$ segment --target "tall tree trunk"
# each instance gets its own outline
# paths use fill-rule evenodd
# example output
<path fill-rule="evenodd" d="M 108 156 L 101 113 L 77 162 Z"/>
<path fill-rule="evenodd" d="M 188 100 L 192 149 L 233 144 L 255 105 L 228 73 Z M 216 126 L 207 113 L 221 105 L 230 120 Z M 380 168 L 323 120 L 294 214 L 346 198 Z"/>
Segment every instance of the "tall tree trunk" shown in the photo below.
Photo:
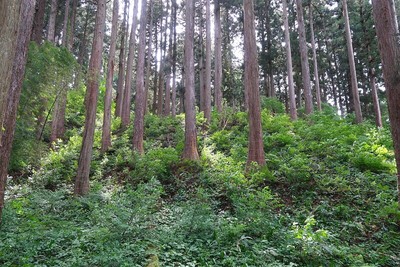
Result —
<path fill-rule="evenodd" d="M 47 40 L 54 43 L 55 39 L 55 34 L 56 20 L 58 8 L 58 0 L 51 0 L 51 6 L 48 24 Z"/>
<path fill-rule="evenodd" d="M 211 47 L 211 13 L 210 0 L 206 0 L 206 54 L 205 67 L 205 71 L 204 104 L 204 116 L 207 120 L 209 124 L 211 120 L 211 52 L 212 54 Z"/>
<path fill-rule="evenodd" d="M 74 42 L 74 35 L 76 22 L 76 18 L 78 2 L 80 0 L 73 0 L 72 7 L 70 26 L 68 30 L 68 38 L 69 36 L 68 45 L 68 50 L 72 51 L 73 46 Z"/>
<path fill-rule="evenodd" d="M 172 19 L 170 19 L 169 24 L 169 34 L 168 49 L 168 53 L 166 49 L 165 52 L 167 55 L 165 61 L 166 59 L 166 75 L 165 82 L 166 80 L 165 93 L 165 100 L 164 115 L 168 117 L 171 113 L 171 86 L 170 82 L 171 78 L 171 68 L 172 62 L 171 64 L 172 56 Z M 168 13 L 170 8 L 169 7 L 169 1 L 167 1 L 167 17 L 169 16 Z M 166 27 L 165 32 L 166 33 L 168 27 L 168 23 L 166 23 Z M 165 35 L 165 42 L 167 42 L 166 37 Z M 170 17 L 172 18 L 172 13 Z M 172 12 L 172 8 L 171 11 Z"/>
<path fill-rule="evenodd" d="M 313 56 L 314 74 L 315 89 L 316 93 L 317 107 L 320 112 L 322 110 L 321 103 L 321 93 L 319 79 L 318 66 L 316 49 L 315 40 L 314 30 L 313 21 L 313 14 L 312 5 L 310 1 L 309 10 L 310 26 L 311 36 L 311 40 Z"/>
<path fill-rule="evenodd" d="M 372 0 L 373 12 L 376 32 L 378 37 L 379 48 L 381 57 L 387 97 L 389 112 L 389 116 L 394 146 L 396 163 L 398 174 L 397 186 L 398 200 L 399 208 L 400 206 L 400 126 L 400 75 L 398 67 L 400 62 L 399 31 L 396 15 L 396 11 L 394 1 L 390 0 Z"/>
<path fill-rule="evenodd" d="M 354 106 L 353 106 L 355 113 L 356 117 L 356 121 L 357 123 L 361 123 L 363 119 L 362 116 L 361 107 L 358 89 L 358 85 L 357 81 L 355 64 L 354 57 L 352 42 L 350 27 L 348 12 L 347 7 L 347 0 L 343 0 L 343 14 L 345 22 L 345 27 L 347 44 L 347 48 L 349 61 L 350 73 L 352 93 L 353 100 Z"/>
<path fill-rule="evenodd" d="M 152 109 L 153 113 L 157 114 L 157 104 L 158 80 L 158 62 L 157 58 L 158 44 L 158 28 L 156 23 L 155 27 L 155 31 L 154 35 L 155 41 L 155 52 L 156 50 L 155 63 L 154 79 L 153 88 L 153 102 Z"/>
<path fill-rule="evenodd" d="M 185 59 L 184 63 L 185 67 L 185 128 L 185 141 L 183 155 L 184 159 L 194 160 L 198 160 L 199 156 L 197 148 L 196 114 L 195 107 L 194 80 L 194 54 L 193 50 L 194 46 L 193 44 L 194 36 L 194 13 L 195 5 L 194 0 L 186 0 L 185 37 L 184 47 L 185 53 L 184 55 Z"/>
<path fill-rule="evenodd" d="M 164 76 L 165 56 L 165 50 L 166 36 L 167 18 L 165 18 L 165 24 L 163 28 L 163 21 L 161 18 L 160 27 L 160 47 L 161 51 L 160 68 L 158 80 L 158 93 L 157 110 L 157 114 L 161 116 L 163 113 L 164 95 Z"/>
<path fill-rule="evenodd" d="M 115 115 L 117 117 L 121 117 L 124 95 L 124 83 L 125 77 L 126 55 L 126 39 L 128 35 L 128 24 L 127 26 L 128 18 L 127 20 L 128 14 L 129 0 L 125 0 L 124 9 L 123 21 L 121 27 L 121 35 L 120 52 L 119 56 L 118 75 L 116 102 Z"/>
<path fill-rule="evenodd" d="M 113 3 L 112 30 L 111 28 L 111 41 L 109 54 L 109 58 L 107 67 L 106 88 L 104 99 L 104 112 L 103 117 L 102 138 L 102 142 L 101 149 L 104 153 L 111 145 L 111 112 L 112 96 L 113 86 L 114 68 L 115 62 L 116 44 L 118 29 L 118 18 L 119 4 L 119 0 L 114 0 Z"/>
<path fill-rule="evenodd" d="M 50 143 L 51 143 L 55 142 L 58 138 L 62 138 L 64 136 L 65 130 L 65 114 L 67 99 L 67 95 L 68 85 L 67 81 L 63 80 L 60 85 L 60 91 L 58 95 L 56 97 L 55 102 L 51 127 Z"/>
<path fill-rule="evenodd" d="M 214 98 L 216 108 L 219 113 L 222 112 L 222 97 L 223 99 L 222 90 L 222 50 L 221 27 L 221 23 L 220 4 L 220 0 L 214 0 L 214 23 L 215 21 L 214 29 L 214 33 L 215 45 L 214 49 L 215 57 L 215 66 L 214 89 L 214 94 L 215 94 Z"/>
<path fill-rule="evenodd" d="M 33 23 L 33 27 L 32 31 L 31 40 L 36 42 L 37 44 L 41 44 L 41 43 L 43 39 L 43 35 L 44 21 L 46 4 L 46 0 L 40 0 L 36 1 L 36 9 Z"/>
<path fill-rule="evenodd" d="M 285 33 L 285 44 L 287 60 L 287 66 L 289 94 L 289 102 L 290 116 L 292 120 L 296 120 L 297 119 L 296 98 L 294 89 L 292 61 L 291 48 L 290 40 L 289 25 L 287 8 L 287 4 L 286 0 L 282 0 L 283 10 L 283 14 Z"/>
<path fill-rule="evenodd" d="M 246 89 L 244 90 L 248 93 L 249 115 L 249 125 L 248 154 L 247 165 L 249 166 L 253 161 L 260 165 L 264 165 L 265 161 L 264 148 L 262 136 L 261 119 L 261 113 L 258 83 L 259 79 L 258 72 L 257 47 L 256 42 L 255 28 L 254 7 L 253 0 L 244 0 L 243 10 L 244 12 L 244 54 L 245 70 L 244 74 L 245 76 L 244 81 Z"/>
<path fill-rule="evenodd" d="M 70 4 L 70 0 L 66 0 L 65 5 L 63 28 L 62 39 L 62 45 L 67 48 L 68 46 L 68 37 L 69 39 L 68 33 L 69 15 Z"/>
<path fill-rule="evenodd" d="M 200 100 L 199 104 L 199 108 L 201 112 L 204 112 L 205 101 L 205 69 L 204 64 L 205 66 L 204 59 L 204 41 L 203 32 L 204 34 L 203 27 L 203 17 L 202 19 L 203 13 L 202 14 L 203 9 L 203 5 L 201 2 L 199 9 L 199 42 L 200 50 L 199 61 L 198 66 L 199 64 L 199 100 Z"/>
<path fill-rule="evenodd" d="M 138 50 L 138 61 L 136 75 L 136 87 L 135 110 L 134 126 L 133 141 L 133 150 L 134 150 L 141 154 L 144 154 L 143 142 L 144 128 L 144 114 L 146 106 L 145 92 L 144 81 L 144 77 L 146 45 L 146 29 L 147 15 L 146 17 L 147 9 L 147 1 L 142 1 L 140 21 L 139 45 Z"/>
<path fill-rule="evenodd" d="M 0 1 L 0 29 L 1 33 L 0 48 L 2 52 L 0 55 L 0 71 L 0 151 L 0 223 L 2 216 L 2 212 L 4 205 L 5 190 L 7 179 L 7 175 L 17 114 L 17 110 L 19 102 L 25 70 L 29 40 L 31 35 L 35 6 L 35 0 L 16 0 L 12 1 Z"/>
<path fill-rule="evenodd" d="M 298 29 L 299 37 L 300 52 L 301 60 L 302 76 L 303 88 L 305 103 L 305 114 L 310 115 L 313 111 L 313 102 L 311 90 L 310 75 L 309 65 L 308 58 L 308 51 L 306 39 L 304 20 L 302 2 L 302 0 L 296 0 L 297 14 Z"/>
<path fill-rule="evenodd" d="M 124 127 L 128 127 L 130 120 L 130 113 L 131 103 L 132 91 L 131 87 L 132 83 L 132 76 L 133 66 L 135 58 L 136 38 L 137 19 L 138 15 L 138 0 L 134 0 L 134 5 L 132 23 L 130 36 L 129 47 L 126 72 L 125 81 L 125 86 L 123 96 L 123 101 L 121 117 L 122 125 Z"/>
<path fill-rule="evenodd" d="M 145 91 L 145 115 L 148 111 L 149 107 L 148 98 L 148 94 L 150 85 L 151 67 L 152 57 L 153 47 L 152 49 L 153 43 L 152 33 L 153 29 L 153 16 L 154 7 L 153 0 L 150 0 L 149 4 L 150 8 L 149 21 L 149 33 L 148 46 L 147 55 L 146 70 Z"/>
<path fill-rule="evenodd" d="M 176 0 L 172 0 L 173 16 L 172 15 L 173 21 L 173 46 L 172 67 L 173 76 L 172 81 L 172 109 L 172 116 L 175 117 L 176 115 L 176 73 L 177 53 L 177 34 L 176 30 L 177 22 L 177 5 Z"/>
<path fill-rule="evenodd" d="M 100 74 L 102 54 L 106 15 L 106 0 L 97 0 L 97 7 L 95 27 L 90 62 L 88 72 L 88 77 L 86 94 L 85 98 L 86 102 L 86 112 L 84 129 L 83 134 L 82 146 L 78 163 L 78 167 L 74 190 L 74 195 L 79 196 L 86 195 L 89 190 L 89 179 L 90 167 L 93 149 L 96 115 L 97 102 L 98 98 Z"/>

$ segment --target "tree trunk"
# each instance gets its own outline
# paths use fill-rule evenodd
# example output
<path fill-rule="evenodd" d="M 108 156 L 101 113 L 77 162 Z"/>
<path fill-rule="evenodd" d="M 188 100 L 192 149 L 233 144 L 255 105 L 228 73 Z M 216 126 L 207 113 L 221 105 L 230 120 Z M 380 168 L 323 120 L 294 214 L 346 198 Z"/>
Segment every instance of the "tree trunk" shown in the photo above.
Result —
<path fill-rule="evenodd" d="M 60 87 L 60 91 L 58 95 L 56 97 L 55 102 L 51 127 L 50 143 L 51 143 L 55 142 L 58 138 L 62 138 L 64 136 L 65 130 L 65 114 L 67 99 L 67 94 L 68 86 L 66 81 L 62 81 Z"/>
<path fill-rule="evenodd" d="M 312 5 L 310 1 L 309 10 L 310 26 L 311 36 L 311 40 L 313 56 L 314 74 L 315 89 L 316 93 L 317 107 L 320 112 L 322 110 L 321 103 L 321 93 L 319 79 L 318 66 L 316 49 L 315 40 L 314 30 L 313 21 L 313 14 Z"/>
<path fill-rule="evenodd" d="M 304 20 L 303 13 L 302 0 L 296 0 L 297 12 L 298 31 L 299 37 L 299 41 L 301 61 L 302 75 L 303 88 L 305 103 L 305 114 L 308 115 L 313 112 L 313 102 L 311 90 L 310 75 L 309 65 L 308 58 L 308 51 L 306 39 Z"/>
<path fill-rule="evenodd" d="M 65 5 L 63 28 L 62 41 L 62 45 L 67 48 L 68 46 L 68 37 L 69 39 L 68 33 L 69 15 L 70 4 L 70 0 L 66 0 Z"/>
<path fill-rule="evenodd" d="M 211 13 L 210 0 L 206 0 L 206 53 L 205 68 L 205 72 L 204 105 L 204 116 L 209 124 L 211 121 L 211 52 L 212 54 L 211 47 Z"/>
<path fill-rule="evenodd" d="M 48 24 L 47 40 L 54 43 L 55 39 L 55 32 L 56 20 L 58 8 L 58 0 L 51 0 L 51 6 Z"/>
<path fill-rule="evenodd" d="M 38 0 L 36 3 L 36 9 L 33 23 L 33 27 L 32 31 L 31 40 L 36 42 L 37 44 L 41 44 L 41 43 L 43 39 L 43 35 L 44 21 L 46 4 L 46 0 Z"/>
<path fill-rule="evenodd" d="M 140 21 L 139 45 L 138 50 L 138 59 L 136 75 L 136 87 L 135 110 L 134 126 L 133 141 L 133 150 L 137 151 L 140 154 L 144 154 L 143 142 L 144 128 L 144 114 L 146 106 L 145 92 L 144 81 L 144 77 L 146 45 L 146 29 L 147 15 L 146 17 L 147 9 L 147 1 L 142 1 Z"/>
<path fill-rule="evenodd" d="M 0 1 L 0 34 L 2 37 L 0 41 L 0 62 L 2 63 L 0 67 L 0 149 L 0 221 L 1 223 L 2 212 L 4 205 L 5 189 L 7 181 L 7 175 L 17 114 L 17 110 L 21 92 L 27 57 L 27 51 L 32 29 L 35 6 L 35 0 L 16 0 L 12 1 Z"/>
<path fill-rule="evenodd" d="M 222 111 L 222 82 L 222 51 L 221 28 L 221 23 L 220 4 L 220 0 L 214 0 L 214 23 L 215 21 L 214 29 L 214 33 L 215 45 L 214 49 L 215 57 L 215 66 L 214 89 L 214 94 L 215 94 L 214 98 L 216 108 L 219 113 L 223 112 Z"/>
<path fill-rule="evenodd" d="M 398 203 L 400 208 L 400 128 L 400 75 L 398 67 L 400 62 L 399 32 L 394 1 L 390 0 L 372 0 L 373 12 L 380 53 L 381 57 L 387 97 L 389 112 L 389 117 L 391 126 L 391 130 L 394 144 L 395 156 L 398 173 L 397 187 L 398 199 Z"/>
<path fill-rule="evenodd" d="M 244 0 L 243 10 L 244 12 L 244 55 L 245 69 L 244 76 L 245 90 L 248 94 L 249 116 L 249 140 L 247 165 L 249 166 L 253 161 L 260 165 L 264 165 L 265 161 L 264 148 L 262 136 L 261 119 L 261 114 L 259 92 L 258 84 L 259 84 L 257 52 L 255 29 L 254 7 L 253 0 Z"/>
<path fill-rule="evenodd" d="M 155 52 L 156 50 L 155 63 L 154 79 L 153 88 L 153 102 L 152 109 L 153 113 L 157 114 L 157 103 L 158 77 L 158 62 L 157 58 L 158 44 L 158 28 L 156 23 L 155 27 L 155 31 L 154 35 L 155 41 Z"/>
<path fill-rule="evenodd" d="M 172 70 L 173 74 L 172 83 L 172 111 L 172 116 L 175 117 L 176 115 L 176 73 L 177 53 L 177 34 L 176 30 L 177 22 L 177 5 L 176 0 L 172 0 L 173 20 L 173 39 L 174 37 L 173 43 Z"/>
<path fill-rule="evenodd" d="M 357 81 L 355 64 L 354 57 L 352 42 L 348 13 L 347 6 L 347 0 L 343 0 L 343 14 L 345 22 L 345 27 L 347 44 L 347 48 L 349 61 L 350 73 L 352 93 L 353 100 L 354 106 L 353 106 L 355 113 L 356 117 L 356 121 L 357 123 L 361 123 L 363 119 L 362 116 L 361 107 L 358 89 L 358 85 Z"/>
<path fill-rule="evenodd" d="M 170 22 L 169 29 L 169 36 L 168 49 L 168 53 L 165 60 L 166 60 L 166 76 L 165 81 L 166 79 L 165 92 L 165 100 L 164 115 L 168 117 L 171 113 L 171 86 L 170 82 L 171 78 L 171 68 L 172 62 L 171 64 L 172 56 L 172 19 L 170 19 L 169 24 Z M 169 5 L 169 1 L 167 1 L 167 17 L 168 15 Z M 168 27 L 168 23 L 166 23 L 166 27 L 165 34 Z M 165 35 L 165 42 L 167 41 Z M 166 49 L 164 53 L 167 53 Z M 172 17 L 172 13 L 171 15 L 170 17 Z M 172 12 L 172 8 L 171 11 Z"/>
<path fill-rule="evenodd" d="M 289 90 L 289 102 L 290 116 L 292 120 L 296 120 L 297 119 L 296 98 L 294 89 L 292 61 L 291 48 L 290 40 L 289 25 L 287 8 L 287 4 L 286 0 L 282 0 L 283 8 L 284 27 L 285 29 L 285 44 L 287 60 L 288 84 Z"/>
<path fill-rule="evenodd" d="M 148 111 L 149 107 L 148 98 L 148 94 L 150 85 L 151 67 L 152 56 L 153 48 L 152 49 L 153 41 L 152 35 L 153 25 L 153 17 L 154 5 L 152 0 L 150 0 L 149 5 L 150 5 L 149 24 L 149 33 L 148 46 L 147 55 L 146 70 L 145 91 L 145 115 Z"/>
<path fill-rule="evenodd" d="M 113 3 L 112 28 L 111 31 L 111 40 L 107 70 L 106 85 L 106 90 L 104 98 L 104 110 L 103 119 L 102 136 L 102 140 L 101 151 L 103 152 L 107 150 L 111 145 L 111 112 L 112 96 L 113 86 L 114 68 L 115 62 L 116 44 L 118 28 L 118 18 L 119 4 L 119 0 L 114 0 Z"/>
<path fill-rule="evenodd" d="M 161 116 L 163 113 L 163 102 L 164 94 L 163 96 L 164 88 L 164 73 L 165 55 L 165 51 L 166 35 L 167 19 L 165 19 L 165 24 L 163 29 L 163 21 L 161 18 L 160 27 L 160 48 L 161 50 L 160 69 L 158 77 L 158 93 L 157 110 L 157 114 Z"/>
<path fill-rule="evenodd" d="M 129 2 L 128 0 L 125 0 L 123 21 L 121 27 L 121 39 L 119 59 L 118 72 L 117 93 L 116 97 L 116 101 L 115 116 L 117 117 L 121 117 L 124 95 L 124 83 L 125 77 L 126 55 L 125 50 L 126 46 L 126 42 L 125 40 L 128 35 L 127 19 Z"/>
<path fill-rule="evenodd" d="M 185 141 L 183 155 L 184 159 L 194 160 L 198 160 L 199 156 L 197 148 L 197 142 L 196 119 L 194 85 L 194 54 L 193 49 L 194 47 L 193 43 L 194 39 L 194 11 L 195 7 L 194 0 L 186 0 L 186 15 L 185 22 L 186 20 L 185 31 L 185 38 L 184 47 L 185 53 L 184 55 L 185 59 L 184 63 L 185 67 L 185 126 Z"/>
<path fill-rule="evenodd" d="M 371 94 L 372 94 L 373 102 L 375 117 L 375 122 L 377 127 L 380 128 L 382 127 L 382 122 L 380 106 L 379 101 L 376 84 L 375 79 L 376 81 L 375 74 L 375 69 L 373 68 L 372 67 L 369 71 L 369 75 Z"/>
<path fill-rule="evenodd" d="M 88 77 L 86 94 L 85 98 L 86 102 L 86 112 L 84 129 L 83 134 L 82 146 L 78 163 L 78 167 L 74 190 L 74 195 L 79 196 L 86 195 L 89 190 L 89 179 L 90 167 L 93 149 L 94 136 L 96 117 L 96 111 L 99 89 L 99 85 L 101 64 L 106 15 L 106 0 L 97 0 L 97 7 L 95 27 L 90 62 L 88 72 Z"/>
<path fill-rule="evenodd" d="M 132 91 L 131 87 L 132 83 L 132 76 L 133 66 L 135 58 L 136 35 L 138 8 L 138 0 L 134 0 L 134 4 L 132 24 L 131 29 L 129 45 L 129 51 L 128 55 L 126 72 L 125 81 L 125 87 L 123 95 L 123 101 L 121 117 L 122 125 L 124 127 L 128 127 L 130 120 L 130 113 L 131 103 Z"/>
<path fill-rule="evenodd" d="M 76 20 L 77 9 L 78 1 L 80 0 L 71 0 L 73 1 L 72 8 L 72 12 L 71 17 L 70 26 L 68 30 L 68 34 L 69 38 L 68 43 L 68 50 L 71 51 L 72 51 L 73 46 L 74 42 L 74 36 Z"/>

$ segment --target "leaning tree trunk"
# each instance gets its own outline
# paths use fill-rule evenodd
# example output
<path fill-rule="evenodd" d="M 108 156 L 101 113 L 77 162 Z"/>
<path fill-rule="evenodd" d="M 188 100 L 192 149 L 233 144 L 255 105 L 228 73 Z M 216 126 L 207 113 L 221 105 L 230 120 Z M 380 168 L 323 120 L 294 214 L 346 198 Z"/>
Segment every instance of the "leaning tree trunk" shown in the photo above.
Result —
<path fill-rule="evenodd" d="M 389 112 L 389 117 L 391 126 L 391 130 L 394 144 L 395 156 L 397 168 L 397 182 L 398 204 L 400 208 L 400 125 L 400 74 L 399 69 L 400 59 L 399 32 L 394 1 L 390 0 L 372 0 L 373 12 L 380 53 L 381 57 L 387 97 Z"/>
<path fill-rule="evenodd" d="M 299 41 L 301 61 L 303 88 L 305 103 L 305 114 L 310 115 L 313 111 L 313 102 L 311 90 L 310 74 L 308 58 L 308 50 L 306 41 L 306 37 L 304 21 L 303 13 L 302 0 L 296 0 L 297 12 L 298 31 L 299 35 Z"/>
<path fill-rule="evenodd" d="M 139 43 L 138 52 L 138 59 L 136 75 L 136 87 L 135 110 L 134 126 L 133 141 L 133 150 L 137 151 L 140 154 L 144 154 L 143 142 L 144 128 L 144 114 L 146 106 L 144 79 L 145 73 L 144 71 L 145 67 L 146 40 L 146 25 L 147 19 L 146 15 L 147 9 L 147 1 L 142 1 L 140 23 Z"/>
<path fill-rule="evenodd" d="M 221 27 L 221 23 L 220 4 L 220 0 L 215 0 L 214 3 L 214 33 L 215 45 L 214 49 L 215 57 L 215 66 L 214 89 L 214 99 L 216 108 L 219 113 L 222 112 L 222 74 L 222 50 Z"/>
<path fill-rule="evenodd" d="M 51 6 L 48 24 L 47 40 L 54 43 L 55 39 L 55 32 L 56 20 L 58 8 L 58 0 L 51 0 Z"/>
<path fill-rule="evenodd" d="M 116 43 L 118 28 L 118 18 L 119 4 L 119 0 L 114 0 L 113 5 L 112 27 L 111 32 L 111 40 L 109 56 L 108 64 L 107 69 L 106 86 L 106 90 L 104 98 L 104 112 L 103 117 L 102 138 L 102 142 L 101 149 L 103 152 L 107 150 L 111 147 L 111 108 L 112 98 L 113 82 L 115 59 L 116 47 Z"/>
<path fill-rule="evenodd" d="M 255 30 L 254 5 L 252 0 L 244 0 L 244 4 L 243 8 L 244 14 L 244 52 L 245 72 L 244 76 L 245 90 L 248 95 L 249 128 L 248 153 L 247 166 L 256 161 L 260 166 L 265 164 L 264 146 L 263 144 L 261 122 L 261 113 L 259 93 L 259 80 L 258 71 L 257 48 Z"/>
<path fill-rule="evenodd" d="M 133 65 L 135 57 L 136 35 L 137 22 L 138 8 L 138 0 L 134 0 L 133 18 L 132 23 L 130 36 L 129 47 L 126 72 L 125 81 L 125 86 L 123 96 L 123 101 L 121 117 L 122 126 L 127 127 L 129 123 L 130 119 L 130 114 L 131 100 L 132 92 L 131 88 L 132 82 L 132 77 Z"/>
<path fill-rule="evenodd" d="M 354 109 L 356 117 L 356 121 L 357 123 L 361 123 L 363 119 L 362 116 L 361 107 L 358 89 L 358 85 L 357 81 L 355 63 L 353 50 L 351 34 L 347 6 L 347 0 L 343 0 L 343 14 L 345 22 L 345 27 L 347 44 L 347 48 L 349 61 L 350 73 L 352 93 L 354 106 Z"/>
<path fill-rule="evenodd" d="M 85 98 L 86 102 L 86 112 L 84 129 L 83 134 L 82 146 L 78 163 L 78 167 L 74 190 L 74 195 L 79 196 L 86 195 L 89 190 L 89 179 L 90 167 L 93 149 L 97 102 L 98 99 L 100 74 L 103 44 L 106 14 L 106 0 L 98 0 L 94 36 L 91 55 L 88 72 L 88 77 L 86 94 Z"/>
<path fill-rule="evenodd" d="M 185 36 L 184 47 L 185 53 L 184 55 L 185 59 L 184 63 L 185 67 L 185 132 L 185 141 L 183 155 L 184 159 L 194 160 L 198 160 L 199 156 L 197 148 L 197 139 L 196 122 L 194 85 L 194 53 L 193 49 L 194 47 L 193 43 L 194 39 L 194 11 L 195 7 L 194 0 L 186 0 L 186 15 Z"/>
<path fill-rule="evenodd" d="M 0 70 L 0 221 L 1 223 L 2 212 L 4 205 L 4 200 L 8 169 L 17 114 L 18 105 L 21 92 L 27 57 L 28 46 L 32 28 L 35 6 L 35 0 L 15 0 L 11 1 L 0 1 L 0 30 L 2 38 L 0 40 L 0 63 L 1 61 Z"/>
<path fill-rule="evenodd" d="M 287 60 L 286 58 L 287 64 L 288 79 L 289 93 L 289 102 L 290 116 L 292 120 L 296 120 L 297 118 L 296 99 L 294 87 L 293 76 L 292 58 L 291 51 L 290 37 L 289 28 L 288 15 L 287 8 L 287 4 L 286 0 L 282 0 L 283 10 L 284 25 L 285 31 L 285 36 L 286 52 Z"/>

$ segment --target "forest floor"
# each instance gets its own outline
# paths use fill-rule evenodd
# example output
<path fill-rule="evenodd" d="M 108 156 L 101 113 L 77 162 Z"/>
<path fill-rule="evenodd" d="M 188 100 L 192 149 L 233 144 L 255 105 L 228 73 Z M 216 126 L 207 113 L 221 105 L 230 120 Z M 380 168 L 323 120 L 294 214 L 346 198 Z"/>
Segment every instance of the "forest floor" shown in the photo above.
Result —
<path fill-rule="evenodd" d="M 388 126 L 378 129 L 368 122 L 358 125 L 352 124 L 352 118 L 339 118 L 330 108 L 292 123 L 280 105 L 264 103 L 262 118 L 267 166 L 263 167 L 254 166 L 245 171 L 247 155 L 247 114 L 227 109 L 222 115 L 213 114 L 212 124 L 206 125 L 200 113 L 197 122 L 201 159 L 197 162 L 183 161 L 180 157 L 183 147 L 183 118 L 146 116 L 145 155 L 140 156 L 131 152 L 132 128 L 113 135 L 113 149 L 103 155 L 99 152 L 101 132 L 97 132 L 91 172 L 91 191 L 87 197 L 73 198 L 72 188 L 81 141 L 81 128 L 68 131 L 66 141 L 62 141 L 42 158 L 39 165 L 31 168 L 31 174 L 9 180 L 6 205 L 0 230 L 0 266 L 7 266 L 400 266 L 400 213 L 396 200 L 396 180 L 392 142 Z"/>

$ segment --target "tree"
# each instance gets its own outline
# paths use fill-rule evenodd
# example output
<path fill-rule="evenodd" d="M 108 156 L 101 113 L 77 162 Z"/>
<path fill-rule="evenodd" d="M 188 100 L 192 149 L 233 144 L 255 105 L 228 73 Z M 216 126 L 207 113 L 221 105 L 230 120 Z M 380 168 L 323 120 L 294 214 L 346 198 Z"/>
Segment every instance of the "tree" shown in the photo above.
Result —
<path fill-rule="evenodd" d="M 195 160 L 199 160 L 199 155 L 197 149 L 197 142 L 196 119 L 195 109 L 194 78 L 194 50 L 193 52 L 194 44 L 193 45 L 194 37 L 194 13 L 195 5 L 194 0 L 186 0 L 185 37 L 184 49 L 185 51 L 185 59 L 184 63 L 185 67 L 185 132 L 185 141 L 183 155 L 183 159 Z"/>
<path fill-rule="evenodd" d="M 254 6 L 253 0 L 244 0 L 243 10 L 244 12 L 244 57 L 245 69 L 244 76 L 245 90 L 248 95 L 249 128 L 248 153 L 248 158 L 247 163 L 248 165 L 255 162 L 261 165 L 265 164 L 264 146 L 263 144 L 261 124 L 261 113 L 259 93 L 259 87 L 258 89 L 259 81 L 258 70 L 257 49 L 255 31 Z"/>
<path fill-rule="evenodd" d="M 111 108 L 112 96 L 113 84 L 112 86 L 113 81 L 115 60 L 116 47 L 116 43 L 118 28 L 118 18 L 119 4 L 119 0 L 114 0 L 113 3 L 112 30 L 111 28 L 111 41 L 109 54 L 109 58 L 107 68 L 106 87 L 106 91 L 104 97 L 104 113 L 103 117 L 102 138 L 102 142 L 101 149 L 104 153 L 111 145 Z"/>
<path fill-rule="evenodd" d="M 204 116 L 207 120 L 209 124 L 211 120 L 211 21 L 210 0 L 206 0 L 206 53 L 205 68 L 205 72 L 204 103 Z"/>
<path fill-rule="evenodd" d="M 41 44 L 42 40 L 44 23 L 45 12 L 46 4 L 46 0 L 37 0 L 36 3 L 36 8 L 33 25 L 32 31 L 31 40 L 36 42 L 37 44 Z"/>
<path fill-rule="evenodd" d="M 390 0 L 373 0 L 372 2 L 375 25 L 379 46 L 386 89 L 389 112 L 389 116 L 394 146 L 396 163 L 398 172 L 397 175 L 397 183 L 398 203 L 400 207 L 400 122 L 400 74 L 398 69 L 400 58 L 399 31 L 394 1 Z"/>
<path fill-rule="evenodd" d="M 306 39 L 304 20 L 303 11 L 302 0 L 296 0 L 297 14 L 299 41 L 301 61 L 301 69 L 302 75 L 303 87 L 305 102 L 305 112 L 307 115 L 313 113 L 313 103 L 311 89 L 310 75 L 308 57 L 308 51 Z"/>
<path fill-rule="evenodd" d="M 146 38 L 146 29 L 147 15 L 146 17 L 147 9 L 147 5 L 146 1 L 142 1 L 140 23 L 139 43 L 138 52 L 138 59 L 136 75 L 136 87 L 135 110 L 134 126 L 133 141 L 133 149 L 141 154 L 145 153 L 144 152 L 143 144 L 144 124 L 144 116 L 146 105 L 146 96 L 144 83 L 145 69 Z"/>
<path fill-rule="evenodd" d="M 348 55 L 350 71 L 351 81 L 352 95 L 353 97 L 354 109 L 356 117 L 356 121 L 357 123 L 361 123 L 363 119 L 362 118 L 361 106 L 360 101 L 358 89 L 358 85 L 357 81 L 355 63 L 352 42 L 350 27 L 348 12 L 347 7 L 347 0 L 343 0 L 343 14 L 345 22 L 345 26 L 347 46 Z"/>
<path fill-rule="evenodd" d="M 293 76 L 292 58 L 291 51 L 290 37 L 288 15 L 287 8 L 287 4 L 286 0 L 282 0 L 283 10 L 283 14 L 285 33 L 285 39 L 286 57 L 288 81 L 289 93 L 289 102 L 290 116 L 292 120 L 297 120 L 296 98 L 294 89 Z"/>
<path fill-rule="evenodd" d="M 55 39 L 55 34 L 56 20 L 58 8 L 58 0 L 51 0 L 51 6 L 48 24 L 47 39 L 49 41 L 54 43 Z"/>
<path fill-rule="evenodd" d="M 75 182 L 74 193 L 77 196 L 87 195 L 89 188 L 89 181 L 90 165 L 92 156 L 93 148 L 96 114 L 99 86 L 100 73 L 102 56 L 103 43 L 105 27 L 106 9 L 106 0 L 98 0 L 96 16 L 95 29 L 93 40 L 92 49 L 88 72 L 88 77 L 86 94 L 85 98 L 86 102 L 86 106 L 85 123 L 84 127 L 82 145 L 79 158 L 77 174 Z"/>
<path fill-rule="evenodd" d="M 222 74 L 222 50 L 221 27 L 221 23 L 220 4 L 220 0 L 214 0 L 214 33 L 215 45 L 214 49 L 215 57 L 215 66 L 214 89 L 214 95 L 215 93 L 214 99 L 216 108 L 218 112 L 222 112 Z"/>
<path fill-rule="evenodd" d="M 35 0 L 17 0 L 13 1 L 0 1 L 0 27 L 1 31 L 0 46 L 1 51 L 0 58 L 1 65 L 0 68 L 0 163 L 0 222 L 4 205 L 5 189 L 6 185 L 8 168 L 17 114 L 17 110 L 21 91 L 27 57 L 27 51 L 32 29 L 33 20 L 35 8 Z"/>
<path fill-rule="evenodd" d="M 122 111 L 123 102 L 124 86 L 125 74 L 126 56 L 125 49 L 126 43 L 125 39 L 128 35 L 127 31 L 128 29 L 127 25 L 127 21 L 129 1 L 125 0 L 124 9 L 123 22 L 122 20 L 121 31 L 120 52 L 119 56 L 118 75 L 117 90 L 116 101 L 115 116 L 117 117 L 121 117 Z"/>
<path fill-rule="evenodd" d="M 63 27 L 62 40 L 62 45 L 67 48 L 68 48 L 68 38 L 69 38 L 68 34 L 69 34 L 68 30 L 69 18 L 70 0 L 66 0 L 65 4 L 64 17 Z"/>
<path fill-rule="evenodd" d="M 177 55 L 177 33 L 176 29 L 177 25 L 177 10 L 178 4 L 177 6 L 176 0 L 172 0 L 172 11 L 173 27 L 172 25 L 173 31 L 173 49 L 172 54 L 173 52 L 172 59 L 172 97 L 171 101 L 172 109 L 172 116 L 175 117 L 176 113 L 176 75 Z"/>
<path fill-rule="evenodd" d="M 129 49 L 127 63 L 125 80 L 125 84 L 123 96 L 123 101 L 121 115 L 122 126 L 124 127 L 128 126 L 130 119 L 130 113 L 131 101 L 132 91 L 131 87 L 132 83 L 132 77 L 133 65 L 135 57 L 136 37 L 137 20 L 138 10 L 138 0 L 134 0 L 134 4 L 133 15 L 131 30 L 129 44 Z"/>
<path fill-rule="evenodd" d="M 313 11 L 311 2 L 310 0 L 309 8 L 310 28 L 311 36 L 311 40 L 313 56 L 314 74 L 315 91 L 316 93 L 317 107 L 320 112 L 321 110 L 321 93 L 319 81 L 318 66 L 316 49 L 315 38 L 313 22 Z"/>

